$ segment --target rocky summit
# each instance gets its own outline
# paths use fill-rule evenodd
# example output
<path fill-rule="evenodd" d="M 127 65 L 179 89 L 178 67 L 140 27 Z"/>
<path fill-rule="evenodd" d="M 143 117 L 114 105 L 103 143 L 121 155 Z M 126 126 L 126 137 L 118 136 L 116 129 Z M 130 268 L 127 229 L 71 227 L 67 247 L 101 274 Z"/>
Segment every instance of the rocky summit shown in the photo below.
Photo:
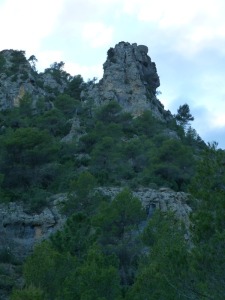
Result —
<path fill-rule="evenodd" d="M 104 72 L 103 78 L 99 82 L 98 84 L 90 86 L 87 92 L 83 92 L 82 96 L 84 100 L 88 98 L 92 98 L 96 104 L 102 104 L 112 100 L 116 100 L 123 107 L 125 111 L 131 112 L 135 116 L 137 116 L 147 109 L 150 109 L 155 117 L 164 120 L 171 118 L 170 112 L 164 110 L 164 107 L 156 96 L 156 89 L 160 86 L 160 82 L 155 63 L 151 61 L 151 59 L 148 55 L 148 47 L 143 45 L 131 44 L 127 42 L 119 42 L 114 48 L 110 48 L 107 53 L 107 59 L 103 66 Z"/>
<path fill-rule="evenodd" d="M 151 61 L 151 59 L 148 54 L 148 47 L 143 45 L 131 44 L 127 42 L 121 42 L 108 50 L 106 62 L 103 65 L 104 72 L 103 77 L 98 83 L 87 84 L 83 84 L 81 96 L 82 101 L 86 102 L 91 99 L 97 106 L 108 103 L 113 100 L 118 102 L 124 111 L 130 112 L 134 116 L 139 116 L 146 110 L 151 110 L 154 116 L 163 121 L 170 120 L 172 117 L 170 112 L 165 110 L 163 105 L 157 98 L 157 89 L 160 85 L 160 82 L 155 63 Z M 25 56 L 25 51 L 11 50 L 4 50 L 0 52 L 0 110 L 9 109 L 20 106 L 21 99 L 28 94 L 32 99 L 33 108 L 35 109 L 37 101 L 44 98 L 47 109 L 51 108 L 51 102 L 57 94 L 65 93 L 73 77 L 61 69 L 61 63 L 55 63 L 48 68 L 42 73 L 38 73 L 36 69 L 36 58 L 33 54 L 28 60 Z"/>

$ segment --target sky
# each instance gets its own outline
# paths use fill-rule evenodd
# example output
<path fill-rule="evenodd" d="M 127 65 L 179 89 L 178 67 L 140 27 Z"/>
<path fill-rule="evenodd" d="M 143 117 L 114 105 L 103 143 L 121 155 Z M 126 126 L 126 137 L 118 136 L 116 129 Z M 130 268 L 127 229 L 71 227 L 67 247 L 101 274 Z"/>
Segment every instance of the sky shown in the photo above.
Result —
<path fill-rule="evenodd" d="M 106 59 L 108 49 L 121 41 L 140 44 L 148 46 L 150 57 L 156 64 L 161 84 L 158 90 L 162 93 L 159 98 L 166 110 L 170 110 L 172 114 L 176 114 L 179 106 L 187 103 L 195 119 L 192 125 L 205 142 L 218 142 L 220 148 L 225 149 L 225 7 L 225 0 L 219 0 L 89 0 L 0 0 L 0 50 L 8 49 L 25 50 L 27 58 L 34 54 L 37 59 L 37 68 L 40 73 L 54 62 L 65 62 L 64 69 L 72 75 L 81 74 L 85 80 L 95 77 L 101 79 L 103 72 L 102 66 Z"/>

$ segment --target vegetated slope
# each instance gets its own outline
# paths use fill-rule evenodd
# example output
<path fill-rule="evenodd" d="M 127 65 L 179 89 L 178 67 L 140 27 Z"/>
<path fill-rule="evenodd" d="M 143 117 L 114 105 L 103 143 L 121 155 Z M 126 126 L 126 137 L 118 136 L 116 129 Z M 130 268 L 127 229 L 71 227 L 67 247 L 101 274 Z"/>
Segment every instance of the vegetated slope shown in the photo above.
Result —
<path fill-rule="evenodd" d="M 31 94 L 26 93 L 21 97 L 18 105 L 2 111 L 0 115 L 1 129 L 0 141 L 1 203 L 22 201 L 30 212 L 36 212 L 47 206 L 51 195 L 66 193 L 68 198 L 62 210 L 69 217 L 63 229 L 44 242 L 38 245 L 23 267 L 24 284 L 17 278 L 18 270 L 9 269 L 7 263 L 14 268 L 19 264 L 8 248 L 2 248 L 0 257 L 1 261 L 0 277 L 3 297 L 16 285 L 10 299 L 163 299 L 224 299 L 224 289 L 224 152 L 213 146 L 206 146 L 194 129 L 186 127 L 189 116 L 180 110 L 177 116 L 171 116 L 167 120 L 153 116 L 152 111 L 147 109 L 141 114 L 135 117 L 129 112 L 125 112 L 118 102 L 112 100 L 100 105 L 92 99 L 80 100 L 81 87 L 88 90 L 93 83 L 82 83 L 81 76 L 76 76 L 67 81 L 63 94 L 58 91 L 53 91 L 51 96 L 35 98 L 35 105 Z M 193 225 L 190 229 L 191 241 L 186 239 L 186 229 L 172 212 L 157 212 L 148 220 L 139 200 L 130 191 L 142 187 L 158 189 L 163 186 L 178 191 L 192 192 L 193 197 L 199 198 L 190 202 L 194 212 L 191 218 Z M 96 187 L 121 186 L 122 190 L 112 201 Z M 59 77 L 65 75 L 58 65 L 53 65 Z"/>

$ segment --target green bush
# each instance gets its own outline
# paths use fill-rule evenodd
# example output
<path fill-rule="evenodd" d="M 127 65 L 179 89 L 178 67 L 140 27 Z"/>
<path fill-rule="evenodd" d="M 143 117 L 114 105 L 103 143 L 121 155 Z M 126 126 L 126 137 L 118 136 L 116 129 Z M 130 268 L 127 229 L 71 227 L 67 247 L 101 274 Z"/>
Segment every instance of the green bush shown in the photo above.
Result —
<path fill-rule="evenodd" d="M 21 290 L 13 290 L 13 291 L 10 297 L 10 300 L 42 300 L 46 299 L 43 292 L 40 288 L 35 287 L 31 285 L 30 286 L 25 288 Z"/>
<path fill-rule="evenodd" d="M 76 107 L 80 105 L 79 101 L 76 100 L 70 96 L 66 94 L 59 94 L 61 95 L 57 96 L 54 102 L 56 108 L 60 110 L 67 118 L 71 118 L 74 114 L 76 109 Z"/>

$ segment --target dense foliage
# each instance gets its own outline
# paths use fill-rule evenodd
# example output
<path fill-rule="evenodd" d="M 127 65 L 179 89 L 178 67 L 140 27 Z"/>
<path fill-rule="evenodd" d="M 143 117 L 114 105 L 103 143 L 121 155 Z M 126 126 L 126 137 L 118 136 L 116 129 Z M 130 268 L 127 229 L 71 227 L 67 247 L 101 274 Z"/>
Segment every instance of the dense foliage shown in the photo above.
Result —
<path fill-rule="evenodd" d="M 0 202 L 23 201 L 29 211 L 35 212 L 47 205 L 51 195 L 59 193 L 67 193 L 68 200 L 63 207 L 63 212 L 69 216 L 63 229 L 52 236 L 49 240 L 39 244 L 23 266 L 23 273 L 25 284 L 23 289 L 14 289 L 11 295 L 11 300 L 34 299 L 95 300 L 144 299 L 224 299 L 225 265 L 224 249 L 225 233 L 225 205 L 224 201 L 225 159 L 224 151 L 216 149 L 215 145 L 206 146 L 193 128 L 187 126 L 192 117 L 187 104 L 179 108 L 177 115 L 168 122 L 162 122 L 154 118 L 149 110 L 135 118 L 122 110 L 118 103 L 113 101 L 101 107 L 95 107 L 93 100 L 80 101 L 81 86 L 85 87 L 81 76 L 68 79 L 68 74 L 62 70 L 63 62 L 54 64 L 46 71 L 52 73 L 59 82 L 62 75 L 70 82 L 64 94 L 56 94 L 51 109 L 45 107 L 45 99 L 39 99 L 34 110 L 31 97 L 25 94 L 18 108 L 0 112 Z M 164 186 L 178 191 L 192 192 L 193 197 L 191 204 L 193 211 L 189 239 L 185 239 L 187 230 L 179 220 L 171 213 L 156 212 L 149 221 L 139 201 L 130 190 L 140 187 L 158 188 Z M 120 193 L 112 199 L 104 195 L 98 187 L 113 186 L 120 187 Z M 9 283 L 7 288 L 11 289 L 13 284 Z M 0 59 L 0 67 L 5 63 Z M 0 270 L 1 277 L 4 272 Z"/>
<path fill-rule="evenodd" d="M 67 221 L 63 230 L 54 235 L 49 241 L 37 246 L 32 256 L 28 258 L 24 268 L 24 274 L 27 286 L 23 291 L 15 290 L 11 299 L 24 299 L 20 294 L 27 293 L 30 288 L 30 293 L 41 292 L 48 299 L 141 299 L 164 299 L 168 300 L 181 299 L 224 299 L 225 292 L 224 287 L 225 273 L 224 258 L 224 236 L 225 232 L 224 221 L 224 179 L 225 171 L 224 162 L 225 156 L 224 151 L 217 150 L 213 144 L 205 150 L 198 164 L 197 172 L 190 186 L 191 193 L 200 200 L 193 200 L 192 226 L 190 230 L 190 238 L 186 239 L 186 229 L 183 223 L 177 219 L 173 213 L 156 211 L 148 221 L 138 199 L 136 199 L 128 189 L 124 189 L 112 201 L 98 194 L 93 194 L 93 189 L 89 188 L 89 195 L 98 200 L 91 210 L 74 213 Z M 81 175 L 76 184 L 82 195 L 84 181 L 90 174 Z"/>
<path fill-rule="evenodd" d="M 183 128 L 176 125 L 175 120 L 169 124 L 163 123 L 155 119 L 149 110 L 134 120 L 130 114 L 122 112 L 118 103 L 112 102 L 100 108 L 95 108 L 92 102 L 82 103 L 67 94 L 62 94 L 55 97 L 53 109 L 49 110 L 44 109 L 41 98 L 37 104 L 37 108 L 34 113 L 30 96 L 26 93 L 18 108 L 1 112 L 0 117 L 1 132 L 0 139 L 1 154 L 0 160 L 2 201 L 25 201 L 32 207 L 37 207 L 40 197 L 40 206 L 45 203 L 44 198 L 53 193 L 64 192 L 70 187 L 71 181 L 75 180 L 84 168 L 94 176 L 97 185 L 148 186 L 153 183 L 157 186 L 168 186 L 176 190 L 185 190 L 194 172 L 195 166 L 195 153 L 205 146 L 203 142 L 190 134 L 185 135 Z M 64 143 L 60 140 L 68 134 L 75 119 L 79 120 L 79 125 L 76 129 L 75 137 L 68 143 Z M 168 130 L 175 130 L 176 138 L 170 138 Z M 75 79 L 80 81 L 80 76 Z"/>

